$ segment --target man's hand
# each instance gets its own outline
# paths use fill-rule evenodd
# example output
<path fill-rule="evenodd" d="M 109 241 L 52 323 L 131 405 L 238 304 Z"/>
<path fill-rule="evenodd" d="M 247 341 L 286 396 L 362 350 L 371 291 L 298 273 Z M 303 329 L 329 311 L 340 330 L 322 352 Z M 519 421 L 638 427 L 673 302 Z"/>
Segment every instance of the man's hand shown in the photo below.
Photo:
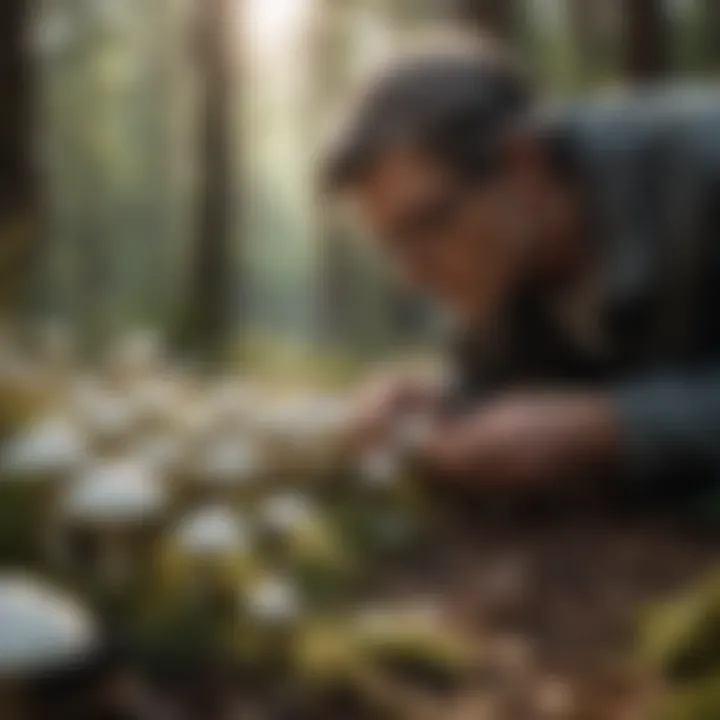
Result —
<path fill-rule="evenodd" d="M 425 446 L 424 458 L 430 470 L 440 478 L 457 481 L 491 491 L 508 492 L 555 488 L 564 483 L 585 483 L 596 478 L 611 465 L 619 450 L 619 429 L 610 403 L 600 395 L 569 392 L 510 396 L 496 401 L 461 419 L 441 426 Z"/>
<path fill-rule="evenodd" d="M 431 410 L 439 404 L 443 392 L 441 383 L 437 378 L 409 373 L 389 373 L 372 380 L 361 390 L 357 398 L 353 429 L 353 435 L 358 445 L 367 446 L 382 441 L 388 437 L 403 414 L 414 411 Z"/>

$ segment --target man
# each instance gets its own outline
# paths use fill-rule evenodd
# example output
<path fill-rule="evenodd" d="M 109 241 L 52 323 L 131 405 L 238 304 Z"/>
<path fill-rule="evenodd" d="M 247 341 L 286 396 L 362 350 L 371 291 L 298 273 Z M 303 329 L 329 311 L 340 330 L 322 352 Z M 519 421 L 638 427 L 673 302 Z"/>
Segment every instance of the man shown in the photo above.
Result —
<path fill-rule="evenodd" d="M 499 49 L 488 50 L 461 40 L 409 55 L 381 73 L 361 97 L 345 130 L 331 149 L 323 174 L 326 189 L 351 201 L 401 275 L 444 305 L 459 331 L 456 397 L 463 411 L 447 414 L 422 449 L 427 463 L 442 477 L 485 491 L 511 493 L 600 489 L 660 498 L 696 494 L 720 477 L 720 93 L 698 89 L 649 89 L 604 103 L 591 103 L 553 115 L 541 111 L 523 77 Z M 435 390 L 402 381 L 384 387 L 366 402 L 363 427 L 381 431 L 404 402 L 437 402 Z"/>

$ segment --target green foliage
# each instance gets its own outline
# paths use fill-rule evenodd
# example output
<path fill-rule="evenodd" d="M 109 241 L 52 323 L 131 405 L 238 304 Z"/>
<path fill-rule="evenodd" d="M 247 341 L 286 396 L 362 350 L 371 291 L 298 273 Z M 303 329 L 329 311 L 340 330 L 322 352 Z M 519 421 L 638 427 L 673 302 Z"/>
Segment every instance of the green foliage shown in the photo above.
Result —
<path fill-rule="evenodd" d="M 720 576 L 714 576 L 697 587 L 691 589 L 679 597 L 649 609 L 642 621 L 639 640 L 639 650 L 641 659 L 660 672 L 672 682 L 701 679 L 720 672 Z"/>
<path fill-rule="evenodd" d="M 41 539 L 38 534 L 39 521 L 36 494 L 29 492 L 29 488 L 23 484 L 10 482 L 6 476 L 0 475 L 0 566 L 36 564 L 41 554 L 39 544 Z"/>
<path fill-rule="evenodd" d="M 659 720 L 716 720 L 720 715 L 720 673 L 701 681 L 688 684 L 670 693 L 665 706 L 661 713 Z"/>

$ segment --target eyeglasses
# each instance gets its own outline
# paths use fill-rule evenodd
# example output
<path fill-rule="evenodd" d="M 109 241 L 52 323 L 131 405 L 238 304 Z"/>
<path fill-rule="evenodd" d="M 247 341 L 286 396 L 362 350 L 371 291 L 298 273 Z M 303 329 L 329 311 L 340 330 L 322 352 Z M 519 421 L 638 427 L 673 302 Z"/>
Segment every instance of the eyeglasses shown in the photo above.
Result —
<path fill-rule="evenodd" d="M 462 183 L 458 182 L 432 198 L 428 198 L 414 208 L 407 211 L 389 238 L 394 254 L 406 254 L 412 252 L 420 247 L 427 247 L 437 242 L 451 231 L 452 227 L 463 210 L 474 187 L 472 183 Z"/>

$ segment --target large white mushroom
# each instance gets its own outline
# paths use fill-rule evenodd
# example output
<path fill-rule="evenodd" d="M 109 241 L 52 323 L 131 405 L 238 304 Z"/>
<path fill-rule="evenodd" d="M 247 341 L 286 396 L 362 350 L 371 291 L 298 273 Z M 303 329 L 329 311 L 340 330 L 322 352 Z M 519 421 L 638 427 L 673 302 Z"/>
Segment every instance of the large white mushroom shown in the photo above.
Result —
<path fill-rule="evenodd" d="M 69 597 L 37 581 L 22 575 L 0 574 L 0 717 L 10 720 L 25 720 L 27 711 L 25 694 L 26 683 L 41 673 L 64 669 L 84 660 L 97 646 L 98 634 L 94 621 L 84 607 Z"/>
<path fill-rule="evenodd" d="M 70 543 L 70 560 L 83 564 L 89 561 L 96 578 L 114 586 L 122 584 L 146 566 L 150 556 L 149 547 L 155 540 L 166 517 L 168 498 L 164 485 L 149 463 L 137 458 L 122 458 L 98 462 L 88 467 L 69 487 L 61 508 Z M 76 557 L 86 552 L 90 558 Z"/>

